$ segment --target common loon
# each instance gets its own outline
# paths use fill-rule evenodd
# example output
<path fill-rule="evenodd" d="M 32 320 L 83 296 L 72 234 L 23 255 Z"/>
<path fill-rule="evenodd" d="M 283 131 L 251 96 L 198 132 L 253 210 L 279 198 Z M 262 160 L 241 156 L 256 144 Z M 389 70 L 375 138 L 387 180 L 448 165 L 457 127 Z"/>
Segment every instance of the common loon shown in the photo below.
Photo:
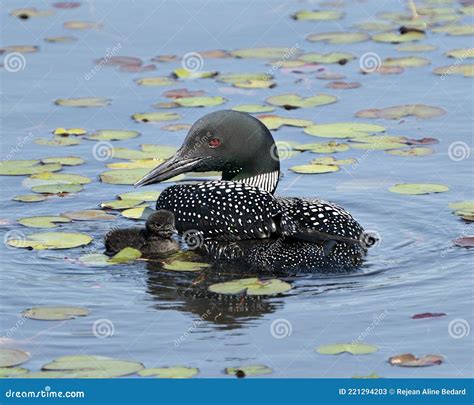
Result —
<path fill-rule="evenodd" d="M 179 233 L 198 232 L 204 240 L 215 241 L 209 245 L 215 251 L 216 241 L 236 241 L 269 239 L 251 251 L 243 248 L 243 252 L 264 252 L 278 237 L 285 241 L 270 250 L 269 261 L 274 256 L 288 259 L 292 266 L 307 266 L 311 268 L 336 265 L 349 266 L 358 265 L 366 251 L 363 228 L 347 211 L 333 203 L 317 199 L 274 197 L 280 176 L 280 164 L 277 147 L 270 132 L 262 122 L 248 114 L 230 110 L 221 110 L 204 116 L 193 125 L 179 150 L 170 158 L 155 168 L 137 182 L 135 186 L 147 185 L 163 181 L 185 172 L 222 171 L 222 180 L 201 182 L 196 184 L 179 184 L 166 188 L 158 198 L 156 208 L 168 210 L 174 213 L 176 218 L 176 227 Z M 288 246 L 292 252 L 302 252 L 295 257 L 285 250 Z"/>
<path fill-rule="evenodd" d="M 173 253 L 179 251 L 179 244 L 171 238 L 175 231 L 175 218 L 172 212 L 164 210 L 158 210 L 149 216 L 146 222 L 145 229 L 137 228 L 117 229 L 110 232 L 106 235 L 105 240 L 106 254 L 113 255 L 127 247 L 131 247 L 140 251 L 144 257 L 148 257 Z"/>

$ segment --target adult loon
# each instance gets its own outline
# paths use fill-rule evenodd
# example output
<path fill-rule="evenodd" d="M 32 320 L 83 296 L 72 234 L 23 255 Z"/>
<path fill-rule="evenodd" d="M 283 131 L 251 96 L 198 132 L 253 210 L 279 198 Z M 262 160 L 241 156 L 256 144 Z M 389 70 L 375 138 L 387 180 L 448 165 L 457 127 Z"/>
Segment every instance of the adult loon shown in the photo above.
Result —
<path fill-rule="evenodd" d="M 366 250 L 363 227 L 346 211 L 336 204 L 317 199 L 274 197 L 280 176 L 280 164 L 277 147 L 271 133 L 262 122 L 248 114 L 230 110 L 221 110 L 204 116 L 193 125 L 179 150 L 170 158 L 152 170 L 134 185 L 139 186 L 157 183 L 186 172 L 222 171 L 222 180 L 208 181 L 192 184 L 179 184 L 166 188 L 158 198 L 156 208 L 168 210 L 175 214 L 177 231 L 181 234 L 188 232 L 198 232 L 204 240 L 215 241 L 209 246 L 218 245 L 217 250 L 222 249 L 223 241 L 262 240 L 263 244 L 250 251 L 257 257 L 261 249 L 268 251 L 268 242 L 273 246 L 273 241 L 288 241 L 271 248 L 269 259 L 278 257 L 292 266 L 302 265 L 311 268 L 326 266 L 352 266 L 360 264 Z M 286 250 L 287 246 L 297 256 L 292 258 Z"/>

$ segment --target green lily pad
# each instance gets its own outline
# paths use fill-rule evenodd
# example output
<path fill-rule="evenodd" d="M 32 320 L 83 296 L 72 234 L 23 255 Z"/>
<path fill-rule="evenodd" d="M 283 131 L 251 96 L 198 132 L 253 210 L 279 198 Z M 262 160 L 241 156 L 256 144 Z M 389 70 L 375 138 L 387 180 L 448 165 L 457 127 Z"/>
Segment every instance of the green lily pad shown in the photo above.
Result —
<path fill-rule="evenodd" d="M 0 368 L 0 378 L 20 378 L 25 374 L 29 373 L 29 370 L 21 367 L 4 367 Z"/>
<path fill-rule="evenodd" d="M 127 209 L 121 212 L 121 215 L 126 218 L 133 219 L 144 219 L 148 218 L 149 215 L 154 212 L 152 209 L 146 206 L 141 206 L 133 208 Z"/>
<path fill-rule="evenodd" d="M 452 36 L 456 36 L 473 35 L 474 33 L 474 25 L 445 25 L 443 26 L 437 27 L 432 29 L 433 32 L 440 33 L 445 33 Z"/>
<path fill-rule="evenodd" d="M 142 370 L 138 372 L 138 375 L 145 377 L 170 378 L 191 378 L 199 373 L 199 369 L 195 368 L 180 366 L 173 366 L 175 367 L 151 368 L 147 368 Z"/>
<path fill-rule="evenodd" d="M 385 66 L 392 67 L 400 67 L 407 68 L 420 67 L 428 65 L 432 62 L 429 59 L 421 57 L 415 56 L 411 56 L 407 57 L 403 57 L 387 58 L 381 63 Z"/>
<path fill-rule="evenodd" d="M 143 203 L 143 201 L 133 199 L 131 200 L 122 199 L 120 200 L 116 200 L 104 202 L 100 204 L 101 207 L 106 208 L 117 210 L 119 210 L 131 208 L 135 207 Z"/>
<path fill-rule="evenodd" d="M 350 149 L 349 145 L 343 143 L 331 142 L 325 143 L 316 143 L 304 144 L 296 145 L 294 148 L 298 150 L 308 150 L 315 153 L 333 153 L 342 152 L 346 151 Z"/>
<path fill-rule="evenodd" d="M 393 155 L 401 156 L 414 157 L 425 156 L 430 155 L 434 153 L 434 151 L 432 148 L 424 147 L 414 147 L 416 148 L 412 148 L 403 150 L 390 150 L 386 152 Z"/>
<path fill-rule="evenodd" d="M 27 217 L 19 219 L 18 222 L 23 225 L 28 227 L 37 228 L 56 228 L 58 223 L 67 223 L 72 221 L 69 218 L 61 216 L 34 216 L 32 217 Z"/>
<path fill-rule="evenodd" d="M 220 294 L 234 294 L 245 293 L 250 296 L 269 295 L 273 295 L 285 292 L 292 288 L 290 284 L 277 279 L 273 279 L 262 281 L 257 278 L 247 278 L 214 284 L 209 287 L 209 291 Z"/>
<path fill-rule="evenodd" d="M 18 248 L 31 248 L 36 250 L 53 249 L 68 249 L 87 245 L 92 241 L 91 237 L 85 234 L 79 233 L 51 232 L 47 232 L 41 233 L 28 234 L 23 238 L 7 240 L 7 245 Z"/>
<path fill-rule="evenodd" d="M 298 53 L 298 49 L 281 47 L 277 47 L 275 48 L 255 48 L 241 49 L 233 51 L 230 54 L 235 57 L 240 58 L 250 58 L 273 59 L 286 59 Z"/>
<path fill-rule="evenodd" d="M 55 102 L 56 105 L 70 107 L 79 107 L 83 108 L 96 107 L 104 107 L 110 104 L 111 100 L 106 98 L 98 97 L 82 97 L 78 98 L 57 99 Z"/>
<path fill-rule="evenodd" d="M 240 376 L 253 376 L 264 375 L 273 373 L 272 369 L 266 366 L 262 365 L 249 365 L 247 366 L 226 368 L 225 373 L 229 375 Z"/>
<path fill-rule="evenodd" d="M 160 191 L 140 191 L 138 192 L 132 192 L 120 194 L 117 196 L 122 200 L 137 200 L 149 202 L 155 202 L 158 198 L 160 194 Z"/>
<path fill-rule="evenodd" d="M 113 215 L 108 214 L 101 210 L 80 210 L 76 211 L 70 211 L 62 213 L 61 215 L 76 221 L 92 221 L 99 220 L 97 221 L 110 220 L 114 220 L 117 218 Z"/>
<path fill-rule="evenodd" d="M 331 156 L 327 157 L 322 157 L 313 159 L 310 163 L 314 165 L 314 164 L 333 165 L 341 166 L 342 165 L 356 164 L 357 163 L 357 159 L 352 158 L 344 159 L 337 160 L 337 159 Z"/>
<path fill-rule="evenodd" d="M 79 307 L 36 307 L 25 310 L 23 313 L 23 316 L 30 319 L 41 320 L 66 320 L 73 319 L 79 316 L 86 316 L 89 314 L 89 310 Z"/>
<path fill-rule="evenodd" d="M 355 58 L 355 55 L 349 53 L 339 52 L 324 54 L 313 52 L 315 53 L 307 53 L 298 57 L 303 61 L 311 63 L 326 64 L 333 64 L 337 63 L 340 64 L 344 64 L 349 61 Z"/>
<path fill-rule="evenodd" d="M 138 122 L 153 122 L 170 121 L 177 120 L 181 118 L 181 115 L 178 114 L 173 112 L 152 112 L 148 113 L 141 113 L 133 114 L 131 118 Z"/>
<path fill-rule="evenodd" d="M 52 139 L 40 138 L 35 139 L 33 143 L 44 146 L 50 146 L 61 147 L 74 146 L 78 145 L 82 142 L 81 141 L 75 138 L 71 138 L 58 136 L 54 136 Z"/>
<path fill-rule="evenodd" d="M 219 96 L 213 97 L 208 97 L 202 96 L 204 97 L 185 97 L 176 99 L 174 102 L 180 106 L 185 107 L 210 107 L 217 106 L 223 104 L 227 101 L 225 98 Z"/>
<path fill-rule="evenodd" d="M 216 77 L 218 73 L 214 71 L 201 71 L 199 70 L 195 71 L 188 69 L 183 68 L 179 68 L 174 70 L 172 74 L 174 78 L 185 79 L 194 79 L 211 78 Z"/>
<path fill-rule="evenodd" d="M 186 130 L 187 132 L 191 127 L 191 125 L 187 124 L 170 124 L 162 127 L 160 128 L 164 130 L 173 132 L 182 131 Z"/>
<path fill-rule="evenodd" d="M 149 172 L 149 169 L 143 169 L 136 169 L 116 170 L 106 171 L 100 174 L 100 178 L 102 182 L 110 184 L 132 185 L 134 184 Z"/>
<path fill-rule="evenodd" d="M 244 82 L 257 81 L 271 81 L 272 76 L 265 73 L 237 73 L 233 74 L 222 74 L 216 79 L 220 82 L 228 83 L 232 84 Z"/>
<path fill-rule="evenodd" d="M 274 81 L 268 80 L 247 80 L 249 81 L 235 82 L 231 84 L 235 87 L 250 89 L 271 88 L 272 88 L 276 85 Z"/>
<path fill-rule="evenodd" d="M 275 110 L 275 107 L 271 106 L 256 104 L 241 104 L 243 105 L 238 105 L 232 108 L 232 110 L 249 113 L 258 113 L 271 112 Z"/>
<path fill-rule="evenodd" d="M 414 116 L 420 119 L 427 119 L 437 117 L 446 114 L 445 110 L 439 107 L 420 104 L 415 104 L 413 105 L 406 105 L 396 106 L 379 109 L 362 110 L 356 113 L 356 116 L 362 118 L 380 118 L 397 120 L 409 116 Z"/>
<path fill-rule="evenodd" d="M 448 76 L 452 74 L 457 74 L 462 75 L 465 77 L 473 77 L 474 75 L 474 64 L 454 64 L 447 66 L 439 67 L 433 70 L 434 73 L 439 75 Z"/>
<path fill-rule="evenodd" d="M 10 175 L 14 176 L 19 175 L 29 175 L 39 173 L 47 172 L 51 172 L 61 170 L 62 166 L 59 163 L 41 164 L 39 160 L 8 160 L 0 163 L 0 175 Z"/>
<path fill-rule="evenodd" d="M 52 362 L 43 365 L 43 370 L 58 371 L 68 371 L 81 377 L 100 378 L 110 378 L 124 376 L 137 373 L 145 368 L 141 363 L 110 358 L 102 356 L 82 355 L 77 356 L 66 356 L 60 357 Z"/>
<path fill-rule="evenodd" d="M 137 137 L 141 134 L 137 131 L 125 130 L 114 130 L 106 129 L 104 130 L 99 130 L 90 135 L 86 136 L 87 139 L 96 140 L 108 141 L 121 140 L 129 139 Z"/>
<path fill-rule="evenodd" d="M 207 263 L 197 262 L 184 261 L 178 260 L 174 260 L 165 264 L 164 263 L 163 268 L 167 270 L 178 271 L 183 271 L 190 272 L 203 270 L 203 269 L 211 266 Z"/>
<path fill-rule="evenodd" d="M 121 250 L 111 258 L 109 260 L 110 262 L 115 263 L 123 263 L 135 260 L 140 258 L 142 253 L 138 250 L 130 247 L 127 247 Z"/>
<path fill-rule="evenodd" d="M 428 44 L 407 43 L 405 43 L 400 45 L 395 49 L 400 52 L 430 52 L 435 50 L 438 48 L 434 45 Z"/>
<path fill-rule="evenodd" d="M 119 162 L 109 163 L 106 166 L 111 169 L 146 169 L 150 170 L 154 168 L 160 164 L 165 160 L 161 159 L 138 159 L 140 160 L 135 160 L 123 162 Z"/>
<path fill-rule="evenodd" d="M 366 136 L 371 133 L 385 132 L 385 127 L 371 124 L 351 122 L 340 122 L 342 123 L 322 124 L 309 126 L 304 129 L 304 132 L 308 134 L 320 137 L 337 138 L 352 138 Z"/>
<path fill-rule="evenodd" d="M 389 191 L 401 194 L 418 195 L 435 193 L 439 193 L 449 191 L 449 187 L 439 184 L 410 183 L 412 184 L 397 184 L 389 188 Z"/>
<path fill-rule="evenodd" d="M 85 160 L 79 157 L 70 156 L 67 156 L 63 157 L 52 157 L 40 159 L 43 164 L 58 163 L 64 166 L 74 166 L 84 164 Z"/>
<path fill-rule="evenodd" d="M 398 30 L 394 32 L 386 32 L 380 33 L 373 35 L 372 39 L 377 42 L 392 43 L 396 44 L 401 43 L 416 41 L 420 40 L 425 38 L 425 34 L 421 32 L 413 31 L 408 32 L 402 35 Z"/>
<path fill-rule="evenodd" d="M 370 37 L 367 33 L 359 32 L 346 32 L 339 31 L 335 32 L 319 33 L 310 34 L 306 39 L 311 42 L 324 42 L 330 44 L 348 44 L 366 41 L 370 39 Z"/>
<path fill-rule="evenodd" d="M 460 48 L 462 49 L 457 49 L 451 50 L 445 53 L 445 55 L 451 58 L 454 58 L 463 60 L 469 58 L 474 58 L 474 48 Z"/>
<path fill-rule="evenodd" d="M 336 165 L 314 164 L 309 164 L 307 165 L 300 165 L 291 167 L 290 170 L 296 173 L 303 174 L 320 174 L 325 173 L 334 172 L 339 170 L 339 167 Z"/>
<path fill-rule="evenodd" d="M 355 355 L 360 355 L 369 354 L 377 351 L 379 349 L 375 346 L 366 344 L 358 343 L 345 343 L 343 344 L 336 344 L 319 346 L 316 350 L 318 353 L 328 355 L 335 355 L 340 354 L 346 352 Z"/>
<path fill-rule="evenodd" d="M 176 82 L 175 80 L 169 77 L 166 77 L 163 76 L 159 77 L 148 77 L 135 80 L 138 85 L 147 86 L 169 86 L 175 84 Z"/>
<path fill-rule="evenodd" d="M 80 185 L 87 184 L 91 183 L 91 179 L 85 176 L 74 174 L 53 173 L 49 172 L 43 172 L 45 173 L 34 174 L 29 178 L 31 179 L 40 181 L 44 181 L 43 185 L 50 184 L 54 184 L 50 182 L 65 184 L 75 184 Z"/>
<path fill-rule="evenodd" d="M 42 195 L 34 194 L 27 194 L 23 195 L 19 195 L 14 197 L 13 200 L 16 201 L 25 202 L 29 203 L 40 202 L 46 200 L 46 197 Z"/>
<path fill-rule="evenodd" d="M 12 367 L 20 365 L 24 363 L 29 360 L 30 354 L 26 352 L 20 350 L 7 348 L 0 348 L 0 367 Z"/>
<path fill-rule="evenodd" d="M 456 212 L 458 211 L 465 212 L 473 212 L 474 214 L 474 200 L 467 200 L 465 201 L 457 202 L 448 204 L 450 205 L 448 206 Z"/>
<path fill-rule="evenodd" d="M 297 94 L 283 94 L 281 95 L 271 96 L 266 99 L 266 102 L 270 104 L 282 107 L 286 109 L 307 108 L 335 103 L 337 101 L 337 97 L 325 94 L 318 94 L 314 96 L 305 98 L 302 97 Z"/>
<path fill-rule="evenodd" d="M 292 15 L 292 18 L 296 20 L 315 21 L 320 21 L 337 20 L 341 19 L 344 15 L 344 13 L 339 11 L 331 10 L 317 10 L 313 11 L 301 10 Z"/>
<path fill-rule="evenodd" d="M 81 185 L 75 184 L 66 184 L 50 184 L 35 186 L 31 188 L 32 191 L 37 193 L 44 194 L 57 194 L 74 193 L 79 192 L 84 189 Z"/>

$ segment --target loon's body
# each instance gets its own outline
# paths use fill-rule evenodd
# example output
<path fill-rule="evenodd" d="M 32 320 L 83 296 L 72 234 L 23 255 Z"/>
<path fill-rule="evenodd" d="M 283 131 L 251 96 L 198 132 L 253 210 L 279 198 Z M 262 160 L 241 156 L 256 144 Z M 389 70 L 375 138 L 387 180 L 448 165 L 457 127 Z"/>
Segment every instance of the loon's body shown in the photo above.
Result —
<path fill-rule="evenodd" d="M 194 124 L 180 149 L 175 155 L 146 175 L 137 185 L 145 185 L 162 181 L 184 172 L 217 170 L 222 172 L 222 180 L 172 186 L 165 189 L 158 198 L 156 208 L 170 211 L 175 214 L 177 231 L 182 234 L 191 231 L 201 234 L 204 241 L 234 241 L 261 240 L 251 249 L 242 250 L 247 257 L 258 257 L 260 262 L 271 261 L 273 257 L 288 266 L 302 266 L 312 268 L 327 266 L 353 266 L 358 264 L 365 253 L 365 248 L 361 240 L 363 229 L 347 211 L 335 204 L 323 200 L 298 198 L 278 198 L 273 195 L 279 182 L 280 168 L 277 148 L 270 132 L 261 122 L 248 114 L 226 110 L 206 115 Z M 274 239 L 280 239 L 277 249 L 272 243 Z"/>
<path fill-rule="evenodd" d="M 105 240 L 106 253 L 109 255 L 115 255 L 123 249 L 127 247 L 131 247 L 140 251 L 145 258 L 157 255 L 165 255 L 179 251 L 179 244 L 170 237 L 175 231 L 175 219 L 173 213 L 165 210 L 159 210 L 148 217 L 146 224 L 145 229 L 137 228 L 117 229 L 112 231 L 106 235 Z"/>

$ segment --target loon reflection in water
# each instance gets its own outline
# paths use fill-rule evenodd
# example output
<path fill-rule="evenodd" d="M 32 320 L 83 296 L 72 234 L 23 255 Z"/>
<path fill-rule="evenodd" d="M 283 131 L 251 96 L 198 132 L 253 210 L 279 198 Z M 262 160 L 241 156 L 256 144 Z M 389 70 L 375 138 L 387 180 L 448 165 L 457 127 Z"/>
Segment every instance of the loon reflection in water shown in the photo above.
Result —
<path fill-rule="evenodd" d="M 215 258 L 233 260 L 239 255 L 247 255 L 246 261 L 256 268 L 276 267 L 283 270 L 298 268 L 310 271 L 329 269 L 353 268 L 361 263 L 366 251 L 365 235 L 362 227 L 348 212 L 336 204 L 317 199 L 277 197 L 273 195 L 277 187 L 280 175 L 280 165 L 277 148 L 271 133 L 260 121 L 248 114 L 229 110 L 224 110 L 208 114 L 200 119 L 193 125 L 180 149 L 170 158 L 137 182 L 136 186 L 158 183 L 182 173 L 216 171 L 222 172 L 222 180 L 192 184 L 179 184 L 166 188 L 158 198 L 156 208 L 174 212 L 178 233 L 195 232 L 200 234 L 204 241 L 204 249 Z"/>

